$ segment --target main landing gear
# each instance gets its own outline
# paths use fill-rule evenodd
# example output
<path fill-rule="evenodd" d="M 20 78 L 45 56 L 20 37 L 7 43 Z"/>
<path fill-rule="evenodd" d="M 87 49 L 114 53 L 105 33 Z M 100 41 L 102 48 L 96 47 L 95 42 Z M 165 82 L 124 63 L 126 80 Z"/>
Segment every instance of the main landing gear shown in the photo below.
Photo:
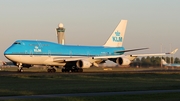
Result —
<path fill-rule="evenodd" d="M 52 73 L 56 72 L 56 68 L 54 67 L 48 67 L 47 72 L 51 72 Z"/>
<path fill-rule="evenodd" d="M 73 66 L 71 67 L 64 67 L 62 68 L 62 72 L 83 72 L 83 69 L 82 68 L 78 68 L 78 67 Z"/>
<path fill-rule="evenodd" d="M 23 72 L 23 70 L 22 63 L 20 63 L 18 64 L 18 68 L 17 72 Z"/>

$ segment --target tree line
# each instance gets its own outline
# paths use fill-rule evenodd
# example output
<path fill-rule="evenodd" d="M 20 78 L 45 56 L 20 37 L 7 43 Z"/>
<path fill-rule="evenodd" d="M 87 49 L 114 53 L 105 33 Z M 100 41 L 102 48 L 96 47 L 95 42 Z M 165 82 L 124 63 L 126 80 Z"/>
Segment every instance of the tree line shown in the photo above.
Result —
<path fill-rule="evenodd" d="M 156 67 L 160 67 L 161 65 L 161 57 L 157 57 L 151 56 L 153 57 L 146 56 L 148 57 L 137 58 L 129 65 L 133 67 L 138 67 L 136 66 L 141 67 L 150 67 L 151 66 Z M 178 57 L 172 58 L 174 57 L 162 57 L 162 59 L 163 59 L 168 63 L 179 63 L 180 65 L 180 59 Z"/>

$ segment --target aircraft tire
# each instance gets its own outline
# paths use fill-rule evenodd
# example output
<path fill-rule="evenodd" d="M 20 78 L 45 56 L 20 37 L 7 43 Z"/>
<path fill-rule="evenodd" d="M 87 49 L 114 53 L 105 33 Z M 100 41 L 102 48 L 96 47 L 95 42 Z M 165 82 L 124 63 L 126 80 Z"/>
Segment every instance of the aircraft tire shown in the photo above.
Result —
<path fill-rule="evenodd" d="M 23 69 L 18 69 L 17 72 L 23 72 Z"/>
<path fill-rule="evenodd" d="M 65 72 L 65 69 L 60 70 L 63 72 Z"/>
<path fill-rule="evenodd" d="M 47 72 L 51 72 L 50 68 L 49 70 L 48 68 Z"/>
<path fill-rule="evenodd" d="M 51 72 L 55 72 L 57 71 L 53 68 L 54 69 L 49 69 L 46 71 Z"/>
<path fill-rule="evenodd" d="M 50 71 L 55 72 L 56 72 L 56 68 L 55 70 L 54 68 Z"/>

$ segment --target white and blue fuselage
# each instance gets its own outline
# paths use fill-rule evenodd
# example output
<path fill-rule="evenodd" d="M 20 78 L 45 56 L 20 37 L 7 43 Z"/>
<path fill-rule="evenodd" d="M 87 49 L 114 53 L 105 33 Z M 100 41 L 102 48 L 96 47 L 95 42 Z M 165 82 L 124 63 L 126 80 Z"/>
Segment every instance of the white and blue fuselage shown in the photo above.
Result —
<path fill-rule="evenodd" d="M 64 63 L 60 62 L 55 62 L 53 61 L 56 57 L 64 59 L 68 58 L 79 57 L 92 57 L 103 56 L 107 56 L 120 55 L 124 53 L 125 52 L 122 52 L 116 53 L 116 51 L 124 50 L 124 47 L 113 47 L 95 46 L 87 46 L 69 45 L 63 45 L 51 42 L 45 41 L 27 40 L 18 40 L 12 44 L 4 53 L 5 57 L 7 57 L 9 60 L 14 61 L 20 63 L 31 64 L 35 64 L 54 65 L 64 65 Z"/>

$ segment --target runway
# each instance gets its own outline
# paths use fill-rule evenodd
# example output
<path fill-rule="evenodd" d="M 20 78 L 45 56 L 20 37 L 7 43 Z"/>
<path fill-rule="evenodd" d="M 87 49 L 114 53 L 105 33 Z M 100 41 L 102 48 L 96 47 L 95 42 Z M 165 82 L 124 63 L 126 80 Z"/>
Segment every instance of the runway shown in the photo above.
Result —
<path fill-rule="evenodd" d="M 0 97 L 0 100 L 4 100 L 17 99 L 30 99 L 34 98 L 32 99 L 39 98 L 48 98 L 63 97 L 70 97 L 85 96 L 104 96 L 119 95 L 136 95 L 147 94 L 162 93 L 173 93 L 180 92 L 180 89 L 176 90 L 159 90 L 143 91 L 135 91 L 119 92 L 107 92 L 91 93 L 84 93 L 68 94 L 52 94 L 42 95 L 38 95 L 22 96 L 10 96 Z"/>
<path fill-rule="evenodd" d="M 107 73 L 156 73 L 160 72 L 175 73 L 180 73 L 180 68 L 165 68 L 157 67 L 141 68 L 137 68 L 127 67 L 123 68 L 119 67 L 108 67 L 104 68 L 98 67 L 100 68 L 93 67 L 92 68 L 84 69 L 83 72 L 77 73 L 79 72 L 73 72 L 73 74 L 90 74 Z M 48 73 L 46 68 L 38 67 L 33 67 L 29 68 L 24 68 L 24 70 L 22 74 L 29 74 L 27 73 L 40 74 L 47 74 L 45 73 L 51 74 L 67 74 L 71 73 L 72 75 L 72 72 L 63 72 L 63 73 L 61 72 L 61 68 L 58 68 L 56 72 L 54 73 Z M 4 75 L 13 74 L 20 74 L 22 73 L 17 72 L 17 67 L 0 67 L 1 68 L 0 73 L 0 75 L 6 74 Z"/>
<path fill-rule="evenodd" d="M 70 74 L 76 75 L 80 75 L 89 74 L 87 75 L 96 74 L 113 74 L 111 73 L 115 74 L 118 73 L 116 74 L 123 73 L 180 73 L 180 70 L 178 69 L 169 70 L 163 69 L 147 69 L 145 70 L 127 70 L 111 71 L 86 71 L 78 73 L 79 72 L 61 72 L 49 73 L 45 71 L 25 71 L 21 73 L 20 73 L 16 71 L 0 71 L 0 76 L 16 75 L 29 75 L 29 74 L 33 75 L 31 74 L 36 75 L 60 75 L 67 74 L 71 75 Z"/>

